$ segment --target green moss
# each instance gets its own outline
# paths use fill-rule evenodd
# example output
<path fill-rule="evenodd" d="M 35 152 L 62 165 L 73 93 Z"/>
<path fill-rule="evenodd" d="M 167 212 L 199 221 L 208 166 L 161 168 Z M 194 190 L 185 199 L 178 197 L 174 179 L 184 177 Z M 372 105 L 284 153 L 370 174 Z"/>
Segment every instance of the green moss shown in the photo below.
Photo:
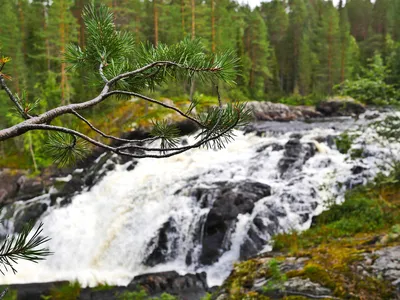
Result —
<path fill-rule="evenodd" d="M 141 287 L 136 291 L 126 291 L 115 296 L 119 300 L 145 300 L 149 299 L 158 300 L 176 300 L 178 299 L 174 296 L 166 293 L 164 293 L 159 297 L 150 297 L 146 291 L 146 290 Z"/>
<path fill-rule="evenodd" d="M 111 290 L 116 287 L 114 286 L 108 285 L 107 283 L 103 283 L 98 285 L 91 290 L 95 291 L 104 291 Z"/>
<path fill-rule="evenodd" d="M 50 290 L 50 295 L 44 296 L 42 296 L 42 299 L 51 300 L 72 300 L 79 299 L 79 297 L 81 289 L 80 285 L 77 281 L 72 283 L 65 284 L 58 287 L 54 288 Z"/>
<path fill-rule="evenodd" d="M 2 299 L 3 300 L 17 300 L 18 298 L 18 294 L 17 290 L 9 289 L 8 289 L 7 293 L 5 295 Z M 6 287 L 2 287 L 3 288 L 0 288 L 1 293 Z"/>
<path fill-rule="evenodd" d="M 346 154 L 350 150 L 352 145 L 354 141 L 359 135 L 355 134 L 351 134 L 350 132 L 346 131 L 341 134 L 335 139 L 336 146 L 339 152 L 343 154 Z"/>

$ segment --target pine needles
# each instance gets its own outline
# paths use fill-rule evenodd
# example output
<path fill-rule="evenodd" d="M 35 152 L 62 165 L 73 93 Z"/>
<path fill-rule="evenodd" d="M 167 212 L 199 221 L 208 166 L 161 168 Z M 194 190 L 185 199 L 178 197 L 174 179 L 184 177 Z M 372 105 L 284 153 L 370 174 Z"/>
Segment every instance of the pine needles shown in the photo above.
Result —
<path fill-rule="evenodd" d="M 33 222 L 25 225 L 21 233 L 20 234 L 11 236 L 7 235 L 0 248 L 0 272 L 4 275 L 10 268 L 15 274 L 17 271 L 14 266 L 17 262 L 19 258 L 33 262 L 37 262 L 44 259 L 44 258 L 52 253 L 46 248 L 37 248 L 49 241 L 49 238 L 40 236 L 43 230 L 43 226 L 42 222 L 33 232 Z"/>

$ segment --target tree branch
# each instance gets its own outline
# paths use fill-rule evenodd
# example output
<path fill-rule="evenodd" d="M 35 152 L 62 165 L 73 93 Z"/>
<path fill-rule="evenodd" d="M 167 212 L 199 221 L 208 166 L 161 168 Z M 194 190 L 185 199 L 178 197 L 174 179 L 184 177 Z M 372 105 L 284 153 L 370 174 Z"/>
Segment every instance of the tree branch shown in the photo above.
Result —
<path fill-rule="evenodd" d="M 188 66 L 186 66 L 170 61 L 156 61 L 133 71 L 127 72 L 119 75 L 113 78 L 108 83 L 113 84 L 122 79 L 133 76 L 137 74 L 139 74 L 147 70 L 157 66 L 161 67 L 162 66 L 174 66 L 183 69 L 190 70 L 194 72 L 217 72 L 222 70 L 222 68 L 196 68 Z"/>
<path fill-rule="evenodd" d="M 126 139 L 120 138 L 110 135 L 107 134 L 98 129 L 94 126 L 85 118 L 74 110 L 72 110 L 72 114 L 73 114 L 88 125 L 91 129 L 99 134 L 104 137 L 107 138 L 117 141 L 129 143 L 135 143 L 152 142 L 158 139 L 158 137 L 155 137 L 138 140 L 136 139 Z"/>
<path fill-rule="evenodd" d="M 118 90 L 113 91 L 109 92 L 109 94 L 113 94 L 128 95 L 140 98 L 147 101 L 154 103 L 168 109 L 172 110 L 176 112 L 182 116 L 194 122 L 201 128 L 205 128 L 205 126 L 197 120 L 175 107 L 149 97 L 138 93 L 126 91 Z"/>
<path fill-rule="evenodd" d="M 17 110 L 24 119 L 28 119 L 31 118 L 24 110 L 22 106 L 21 106 L 19 102 L 12 93 L 10 89 L 8 87 L 4 78 L 2 74 L 0 74 L 0 83 L 2 87 L 3 87 L 10 99 L 14 104 L 16 106 Z"/>

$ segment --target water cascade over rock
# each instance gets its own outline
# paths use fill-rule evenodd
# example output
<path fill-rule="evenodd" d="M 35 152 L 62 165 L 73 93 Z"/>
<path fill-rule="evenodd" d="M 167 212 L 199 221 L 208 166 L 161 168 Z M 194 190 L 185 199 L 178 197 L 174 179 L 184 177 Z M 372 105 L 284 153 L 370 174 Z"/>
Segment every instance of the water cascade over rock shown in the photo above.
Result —
<path fill-rule="evenodd" d="M 36 282 L 77 279 L 84 285 L 93 286 L 100 283 L 128 285 L 136 275 L 176 270 L 171 276 L 180 280 L 179 274 L 192 273 L 204 274 L 199 282 L 204 282 L 206 271 L 208 286 L 219 285 L 228 276 L 234 262 L 270 249 L 271 237 L 279 232 L 309 229 L 313 217 L 328 207 L 330 203 L 342 201 L 345 190 L 373 178 L 380 170 L 389 171 L 385 162 L 393 158 L 393 153 L 399 153 L 400 145 L 383 141 L 372 127 L 366 126 L 367 118 L 361 116 L 357 122 L 347 117 L 310 124 L 297 121 L 282 124 L 275 122 L 257 123 L 243 131 L 236 131 L 236 140 L 220 151 L 198 149 L 164 160 L 146 159 L 138 161 L 125 161 L 104 153 L 88 170 L 76 170 L 69 176 L 59 181 L 64 183 L 54 187 L 49 193 L 24 201 L 19 201 L 6 205 L 2 212 L 1 234 L 18 232 L 25 221 L 31 218 L 44 223 L 44 234 L 50 237 L 49 248 L 55 254 L 39 264 L 20 261 L 17 274 L 8 273 L 0 278 L 1 284 Z M 357 158 L 338 152 L 333 139 L 347 128 L 359 131 L 351 147 L 360 150 Z"/>

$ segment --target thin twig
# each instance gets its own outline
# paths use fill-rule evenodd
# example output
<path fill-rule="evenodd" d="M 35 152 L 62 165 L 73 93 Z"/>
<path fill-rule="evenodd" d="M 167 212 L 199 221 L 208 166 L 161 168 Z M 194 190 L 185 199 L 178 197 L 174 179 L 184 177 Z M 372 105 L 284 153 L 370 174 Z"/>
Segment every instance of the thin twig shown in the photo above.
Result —
<path fill-rule="evenodd" d="M 3 299 L 7 293 L 8 292 L 8 288 L 5 288 L 1 294 L 0 295 L 0 299 Z"/>
<path fill-rule="evenodd" d="M 25 119 L 27 119 L 31 118 L 24 110 L 22 106 L 21 106 L 19 102 L 8 87 L 3 76 L 3 75 L 0 74 L 0 83 L 3 88 L 4 88 L 10 99 L 13 102 L 21 116 Z"/>
<path fill-rule="evenodd" d="M 196 68 L 179 64 L 174 62 L 168 61 L 156 61 L 133 71 L 130 71 L 119 75 L 115 77 L 109 81 L 110 85 L 111 85 L 122 79 L 141 73 L 156 66 L 174 66 L 183 69 L 189 70 L 195 72 L 215 72 L 220 71 L 223 69 L 221 68 Z"/>
<path fill-rule="evenodd" d="M 105 84 L 106 83 L 107 85 L 108 81 L 108 80 L 104 74 L 103 70 L 104 66 L 103 62 L 102 62 L 99 67 L 99 73 L 101 77 Z"/>
<path fill-rule="evenodd" d="M 121 138 L 106 134 L 97 128 L 92 124 L 85 118 L 74 110 L 72 110 L 72 114 L 73 114 L 88 125 L 91 129 L 99 134 L 104 137 L 107 138 L 117 141 L 131 143 L 137 143 L 152 142 L 158 139 L 158 137 L 154 137 L 142 139 L 141 140 L 135 139 L 127 139 Z"/>
<path fill-rule="evenodd" d="M 197 120 L 179 109 L 173 106 L 171 106 L 165 103 L 149 97 L 138 93 L 126 91 L 119 90 L 115 90 L 108 93 L 108 94 L 112 95 L 113 94 L 117 94 L 128 95 L 140 98 L 149 102 L 154 103 L 168 109 L 172 110 L 176 112 L 182 116 L 194 122 L 201 128 L 205 128 L 205 126 Z"/>

